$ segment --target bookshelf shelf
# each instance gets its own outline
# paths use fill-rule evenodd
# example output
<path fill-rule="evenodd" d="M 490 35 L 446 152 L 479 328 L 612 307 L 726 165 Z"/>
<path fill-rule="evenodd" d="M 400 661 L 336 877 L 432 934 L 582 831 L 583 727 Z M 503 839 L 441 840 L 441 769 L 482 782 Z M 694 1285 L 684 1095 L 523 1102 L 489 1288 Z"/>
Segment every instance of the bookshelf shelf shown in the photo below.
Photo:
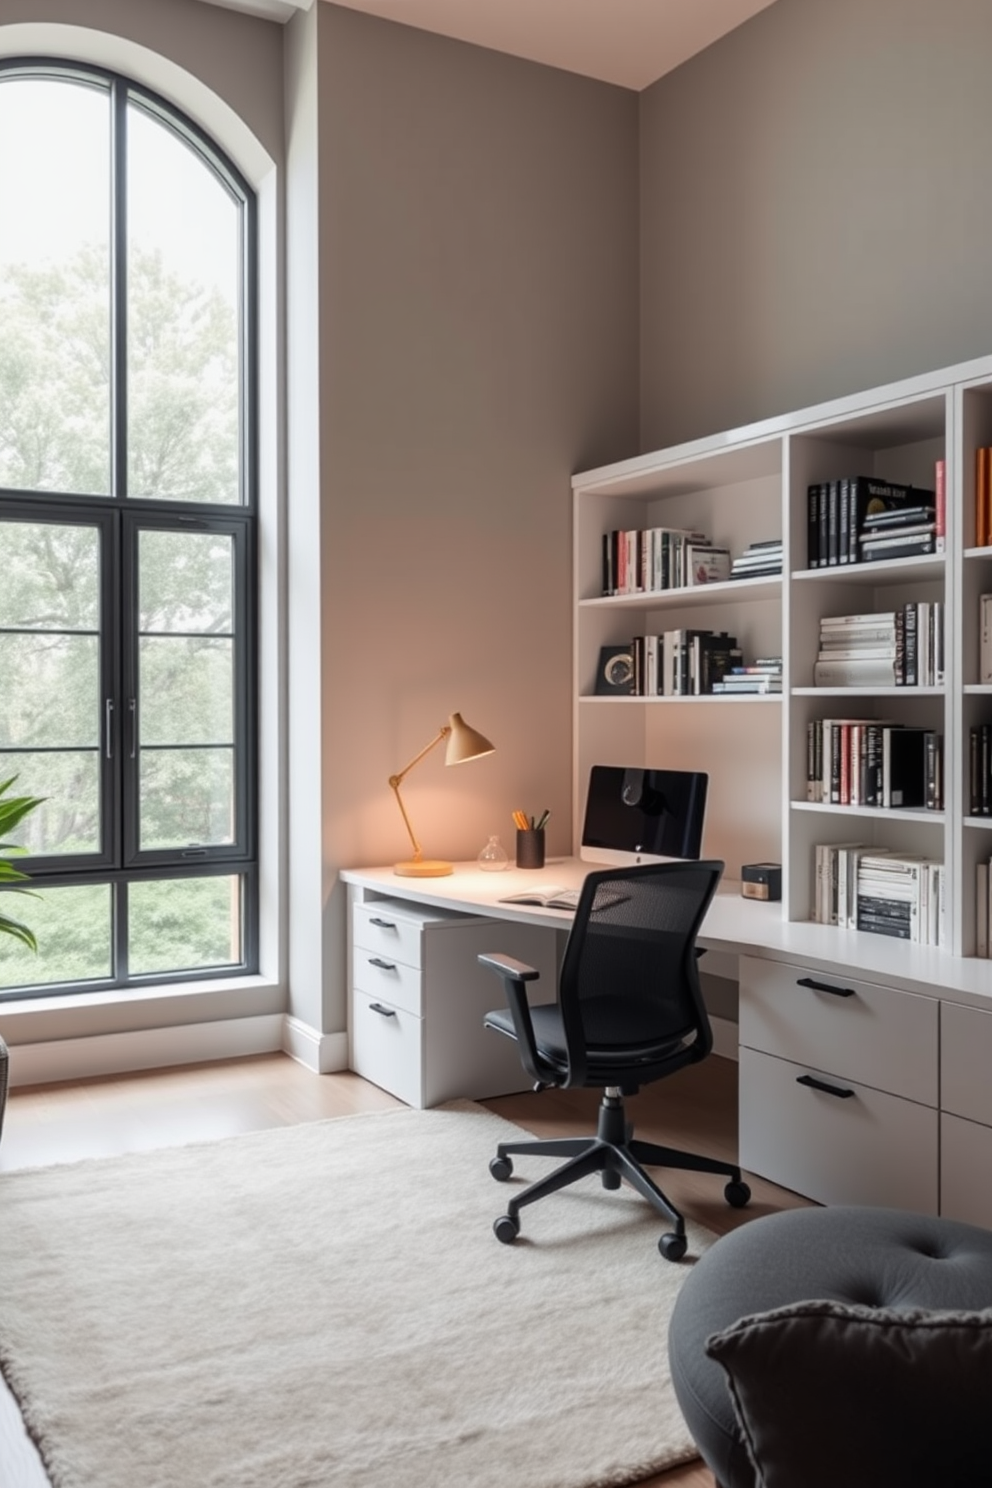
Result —
<path fill-rule="evenodd" d="M 859 805 L 841 805 L 822 802 L 810 802 L 803 800 L 794 800 L 789 804 L 793 811 L 842 817 L 848 820 L 856 817 L 875 818 L 891 821 L 911 822 L 918 825 L 944 825 L 946 813 L 941 811 L 912 808 L 879 807 Z"/>

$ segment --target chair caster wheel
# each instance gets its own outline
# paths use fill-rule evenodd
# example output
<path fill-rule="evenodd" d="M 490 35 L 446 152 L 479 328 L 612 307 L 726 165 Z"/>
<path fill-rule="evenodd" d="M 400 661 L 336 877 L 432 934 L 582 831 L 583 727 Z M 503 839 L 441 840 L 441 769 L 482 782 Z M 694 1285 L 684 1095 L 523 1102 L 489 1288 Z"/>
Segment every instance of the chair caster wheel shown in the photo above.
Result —
<path fill-rule="evenodd" d="M 735 1208 L 743 1208 L 748 1204 L 751 1198 L 751 1191 L 748 1185 L 742 1181 L 731 1181 L 725 1186 L 724 1196 L 728 1204 Z"/>
<path fill-rule="evenodd" d="M 496 1237 L 503 1244 L 512 1244 L 518 1236 L 520 1227 L 519 1220 L 507 1214 L 499 1217 L 494 1223 L 493 1230 Z"/>
<path fill-rule="evenodd" d="M 604 1170 L 601 1175 L 601 1179 L 603 1188 L 609 1190 L 615 1190 L 621 1188 L 621 1174 L 610 1170 Z"/>
<path fill-rule="evenodd" d="M 498 1156 L 491 1160 L 489 1167 L 490 1174 L 496 1180 L 501 1182 L 509 1179 L 513 1171 L 513 1165 L 510 1157 Z"/>
<path fill-rule="evenodd" d="M 661 1236 L 658 1242 L 658 1248 L 662 1256 L 668 1261 L 679 1261 L 685 1256 L 687 1248 L 687 1240 L 684 1234 L 670 1232 Z"/>

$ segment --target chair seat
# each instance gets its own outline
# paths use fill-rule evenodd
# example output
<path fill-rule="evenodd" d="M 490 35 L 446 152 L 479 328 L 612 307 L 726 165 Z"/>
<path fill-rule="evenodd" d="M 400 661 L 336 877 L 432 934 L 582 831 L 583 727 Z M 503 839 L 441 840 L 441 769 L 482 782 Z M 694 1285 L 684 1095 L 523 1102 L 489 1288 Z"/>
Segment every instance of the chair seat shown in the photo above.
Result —
<path fill-rule="evenodd" d="M 650 1064 L 672 1056 L 695 1040 L 695 1030 L 675 1037 L 669 1035 L 655 1042 L 647 1042 L 642 1038 L 626 1041 L 623 1033 L 643 1029 L 643 1016 L 638 1008 L 624 1009 L 624 998 L 613 997 L 587 1001 L 583 1006 L 583 1021 L 586 1034 L 587 1068 L 591 1075 L 601 1066 Z M 564 1074 L 568 1068 L 568 1056 L 562 1018 L 558 1004 L 531 1006 L 531 1016 L 537 1048 L 542 1059 Z M 509 1009 L 498 1009 L 486 1014 L 484 1021 L 486 1026 L 511 1037 L 515 1036 L 513 1019 Z"/>

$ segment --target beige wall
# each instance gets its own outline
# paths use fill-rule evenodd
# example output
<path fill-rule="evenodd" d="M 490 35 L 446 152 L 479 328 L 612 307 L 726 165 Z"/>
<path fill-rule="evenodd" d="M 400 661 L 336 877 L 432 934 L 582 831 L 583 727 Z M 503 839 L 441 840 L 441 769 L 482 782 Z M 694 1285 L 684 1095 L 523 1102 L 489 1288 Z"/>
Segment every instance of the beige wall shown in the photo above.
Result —
<path fill-rule="evenodd" d="M 992 239 L 992 88 L 992 4 L 981 0 L 781 0 L 641 94 L 642 264 L 642 449 L 655 448 L 992 351 L 992 297 L 989 293 L 989 244 Z"/>
<path fill-rule="evenodd" d="M 560 853 L 570 849 L 570 474 L 575 468 L 628 454 L 637 440 L 637 104 L 627 91 L 324 4 L 319 7 L 320 387 L 324 868 L 405 858 L 410 848 L 387 781 L 457 709 L 497 744 L 495 755 L 448 771 L 439 748 L 411 776 L 403 794 L 427 856 L 474 857 L 491 832 L 512 842 L 511 808 L 552 809 L 550 847 Z M 324 1026 L 343 1016 L 342 992 L 328 986 Z"/>

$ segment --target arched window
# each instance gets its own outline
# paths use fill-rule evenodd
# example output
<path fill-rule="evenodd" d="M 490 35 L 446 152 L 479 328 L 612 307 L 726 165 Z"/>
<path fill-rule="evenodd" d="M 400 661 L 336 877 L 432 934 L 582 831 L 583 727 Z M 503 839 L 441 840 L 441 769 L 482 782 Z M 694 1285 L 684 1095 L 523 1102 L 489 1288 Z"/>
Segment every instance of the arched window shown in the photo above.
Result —
<path fill-rule="evenodd" d="M 70 63 L 30 59 L 0 64 L 0 781 L 17 776 L 16 792 L 46 798 L 20 829 L 37 899 L 4 900 L 4 910 L 36 932 L 38 953 L 0 936 L 0 997 L 118 987 L 256 969 L 257 953 L 255 646 L 255 206 L 252 192 L 230 162 L 191 122 L 150 91 L 110 72 Z"/>

